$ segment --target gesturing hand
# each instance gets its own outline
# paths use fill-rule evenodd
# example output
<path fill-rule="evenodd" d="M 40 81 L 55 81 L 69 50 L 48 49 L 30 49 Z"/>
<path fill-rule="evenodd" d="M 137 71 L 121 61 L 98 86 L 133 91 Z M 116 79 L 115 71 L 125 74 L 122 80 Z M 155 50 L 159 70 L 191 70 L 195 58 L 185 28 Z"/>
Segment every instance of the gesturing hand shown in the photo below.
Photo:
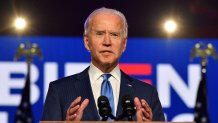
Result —
<path fill-rule="evenodd" d="M 76 98 L 71 104 L 67 111 L 66 117 L 66 121 L 80 121 L 83 115 L 84 110 L 87 106 L 89 102 L 89 100 L 87 99 L 84 100 L 80 106 L 79 103 L 81 102 L 81 98 L 80 96 Z"/>
<path fill-rule="evenodd" d="M 143 99 L 141 99 L 141 102 L 138 97 L 135 97 L 134 99 L 134 103 L 136 107 L 136 115 L 137 121 L 152 121 L 152 117 L 153 117 L 151 108 L 149 106 L 145 100 Z"/>

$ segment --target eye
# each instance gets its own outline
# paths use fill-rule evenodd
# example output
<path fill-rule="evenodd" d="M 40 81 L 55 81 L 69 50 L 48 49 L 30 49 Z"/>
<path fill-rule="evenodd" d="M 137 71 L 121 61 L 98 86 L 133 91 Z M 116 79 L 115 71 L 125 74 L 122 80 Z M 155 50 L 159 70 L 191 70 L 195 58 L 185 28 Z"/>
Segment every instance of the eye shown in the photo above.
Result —
<path fill-rule="evenodd" d="M 110 34 L 110 35 L 114 37 L 119 37 L 120 35 L 121 34 L 115 32 Z"/>
<path fill-rule="evenodd" d="M 100 35 L 99 36 L 104 34 L 105 33 L 101 31 L 97 31 L 96 34 L 96 35 Z"/>
<path fill-rule="evenodd" d="M 115 32 L 111 32 L 113 33 L 110 33 L 111 37 L 115 38 L 116 39 L 120 37 L 120 33 Z"/>

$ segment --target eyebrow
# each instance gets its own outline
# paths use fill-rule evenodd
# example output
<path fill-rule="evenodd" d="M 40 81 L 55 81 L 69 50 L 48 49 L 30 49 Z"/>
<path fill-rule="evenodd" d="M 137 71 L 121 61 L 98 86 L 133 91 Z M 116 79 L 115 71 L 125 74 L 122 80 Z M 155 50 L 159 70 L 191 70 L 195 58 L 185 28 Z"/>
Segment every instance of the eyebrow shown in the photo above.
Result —
<path fill-rule="evenodd" d="M 92 31 L 97 32 L 106 32 L 106 30 L 102 30 L 98 29 L 100 30 L 96 29 L 91 29 Z M 109 33 L 112 33 L 121 34 L 121 31 L 110 31 L 109 29 Z"/>

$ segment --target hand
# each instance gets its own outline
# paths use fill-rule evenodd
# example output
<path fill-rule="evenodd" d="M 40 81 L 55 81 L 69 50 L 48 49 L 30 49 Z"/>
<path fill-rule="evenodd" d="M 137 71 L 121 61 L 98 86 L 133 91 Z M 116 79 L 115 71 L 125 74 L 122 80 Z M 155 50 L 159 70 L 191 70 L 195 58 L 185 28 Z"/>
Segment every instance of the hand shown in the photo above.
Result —
<path fill-rule="evenodd" d="M 67 111 L 66 120 L 67 121 L 80 121 L 83 115 L 84 110 L 87 106 L 89 102 L 89 100 L 87 99 L 84 100 L 80 106 L 79 103 L 81 102 L 81 98 L 80 96 L 76 98 L 71 104 Z"/>
<path fill-rule="evenodd" d="M 134 103 L 136 107 L 136 115 L 137 121 L 152 121 L 152 117 L 153 117 L 151 108 L 149 106 L 145 100 L 143 99 L 141 99 L 141 102 L 138 97 L 135 97 L 134 99 Z"/>

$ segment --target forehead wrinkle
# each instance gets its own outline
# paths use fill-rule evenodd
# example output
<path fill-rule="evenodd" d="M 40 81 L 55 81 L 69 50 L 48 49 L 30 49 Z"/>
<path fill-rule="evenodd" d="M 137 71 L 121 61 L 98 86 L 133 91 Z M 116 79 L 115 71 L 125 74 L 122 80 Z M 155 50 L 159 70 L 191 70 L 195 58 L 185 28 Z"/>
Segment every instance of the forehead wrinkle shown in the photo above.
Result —
<path fill-rule="evenodd" d="M 118 29 L 109 28 L 112 26 L 107 27 L 107 26 L 103 28 L 101 27 L 96 26 L 92 26 L 90 29 L 90 31 L 99 32 L 103 32 L 116 33 L 122 33 L 122 28 L 121 27 Z M 117 26 L 116 25 L 116 27 L 117 27 Z"/>
<path fill-rule="evenodd" d="M 99 22 L 103 22 L 102 21 L 98 21 L 98 20 L 102 20 L 103 19 L 102 18 L 106 20 L 108 20 L 109 16 L 113 18 L 115 20 L 113 22 L 120 26 L 121 27 L 123 27 L 124 26 L 122 20 L 123 19 L 119 16 L 115 14 L 111 13 L 99 13 L 95 15 L 93 15 L 93 16 L 90 20 L 90 26 L 91 26 L 97 22 L 98 22 L 97 25 Z M 101 19 L 99 19 L 100 17 Z"/>

